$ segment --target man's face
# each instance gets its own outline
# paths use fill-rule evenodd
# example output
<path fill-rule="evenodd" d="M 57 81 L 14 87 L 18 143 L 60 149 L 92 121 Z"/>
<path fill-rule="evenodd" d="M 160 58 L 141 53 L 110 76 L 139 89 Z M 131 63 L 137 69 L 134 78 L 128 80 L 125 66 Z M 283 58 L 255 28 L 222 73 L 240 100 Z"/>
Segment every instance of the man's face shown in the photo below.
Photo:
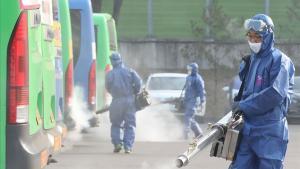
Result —
<path fill-rule="evenodd" d="M 259 34 L 255 32 L 250 30 L 246 35 L 248 39 L 251 43 L 258 43 L 262 42 L 262 38 Z"/>

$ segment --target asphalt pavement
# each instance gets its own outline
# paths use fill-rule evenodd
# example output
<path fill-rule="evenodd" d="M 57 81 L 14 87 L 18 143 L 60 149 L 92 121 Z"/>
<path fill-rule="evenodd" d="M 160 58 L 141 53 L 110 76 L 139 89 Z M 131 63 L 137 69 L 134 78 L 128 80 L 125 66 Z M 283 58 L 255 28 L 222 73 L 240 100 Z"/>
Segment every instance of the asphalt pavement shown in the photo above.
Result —
<path fill-rule="evenodd" d="M 161 121 L 157 120 L 157 115 L 149 117 L 149 116 L 138 115 L 137 136 L 137 140 L 132 154 L 126 154 L 123 152 L 116 154 L 112 153 L 113 147 L 110 142 L 109 135 L 109 124 L 107 121 L 107 116 L 102 116 L 102 124 L 97 128 L 88 129 L 88 133 L 82 134 L 78 134 L 81 132 L 71 132 L 65 142 L 61 153 L 54 156 L 54 158 L 59 162 L 48 165 L 46 169 L 130 169 L 176 169 L 175 162 L 177 156 L 186 150 L 188 143 L 187 141 L 181 139 L 179 130 L 183 126 L 179 123 L 177 123 L 176 119 L 170 116 L 164 117 Z M 299 156 L 300 152 L 300 125 L 290 125 L 290 140 L 285 162 L 285 169 L 299 169 L 300 165 L 300 160 Z M 222 159 L 209 157 L 210 146 L 201 152 L 184 168 L 189 169 L 227 169 L 230 163 Z M 163 123 L 163 120 L 168 120 L 167 125 L 153 124 L 153 120 L 159 123 Z M 206 129 L 204 123 L 201 128 Z M 157 114 L 160 118 L 162 115 Z"/>

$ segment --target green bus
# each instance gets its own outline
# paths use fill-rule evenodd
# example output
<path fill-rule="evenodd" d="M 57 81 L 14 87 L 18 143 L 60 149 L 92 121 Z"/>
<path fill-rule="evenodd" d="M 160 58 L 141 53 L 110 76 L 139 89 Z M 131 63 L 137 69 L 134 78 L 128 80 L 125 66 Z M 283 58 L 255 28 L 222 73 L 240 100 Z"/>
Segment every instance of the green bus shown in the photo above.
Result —
<path fill-rule="evenodd" d="M 52 144 L 49 150 L 51 154 L 58 152 L 61 148 L 61 135 L 58 127 L 56 124 L 55 113 L 56 115 L 55 90 L 56 86 L 55 73 L 55 61 L 56 53 L 54 41 L 55 41 L 55 36 L 53 28 L 53 24 L 56 22 L 53 19 L 53 7 L 52 9 L 53 4 L 52 0 L 41 0 L 41 6 L 40 10 L 41 14 L 41 27 L 42 31 L 41 35 L 42 59 L 42 66 L 43 90 L 42 94 L 43 102 L 43 111 L 42 115 L 44 132 L 48 135 L 49 142 Z"/>
<path fill-rule="evenodd" d="M 95 33 L 96 39 L 95 37 L 96 45 L 96 91 L 96 110 L 100 110 L 101 109 L 106 105 L 110 103 L 111 99 L 105 90 L 105 75 L 110 69 L 111 71 L 111 66 L 109 57 L 113 51 L 117 51 L 117 36 L 116 31 L 115 22 L 111 15 L 110 14 L 98 13 L 94 13 L 93 16 L 94 25 L 95 29 Z"/>
<path fill-rule="evenodd" d="M 47 136 L 43 130 L 43 125 L 52 126 L 43 118 L 49 116 L 43 113 L 43 106 L 45 101 L 43 98 L 44 89 L 43 69 L 44 65 L 42 53 L 42 45 L 41 36 L 42 32 L 41 19 L 41 4 L 39 0 L 14 0 L 4 1 L 0 1 L 0 45 L 0 110 L 0 169 L 30 169 L 43 168 L 47 165 L 50 143 Z"/>
<path fill-rule="evenodd" d="M 74 125 L 75 125 L 70 116 L 71 106 L 72 102 L 74 78 L 73 77 L 73 46 L 72 39 L 71 22 L 69 4 L 68 0 L 59 0 L 59 18 L 61 25 L 62 54 L 63 78 L 63 83 L 64 101 L 63 99 L 64 105 L 64 114 L 63 112 L 64 118 L 64 122 L 65 122 L 67 126 Z M 66 133 L 66 129 L 64 129 L 63 134 L 65 137 Z"/>
<path fill-rule="evenodd" d="M 53 18 L 54 43 L 55 65 L 55 109 L 56 115 L 55 113 L 56 126 L 62 138 L 65 138 L 66 136 L 67 129 L 65 124 L 64 123 L 64 87 L 63 82 L 64 84 L 63 73 L 64 73 L 63 69 L 62 38 L 63 34 L 60 32 L 62 32 L 61 17 L 62 16 L 60 8 L 64 8 L 60 6 L 59 0 L 52 0 Z M 68 60 L 69 62 L 69 55 L 65 56 Z M 69 3 L 65 1 L 61 1 L 67 3 Z M 63 9 L 62 12 L 64 12 Z"/>

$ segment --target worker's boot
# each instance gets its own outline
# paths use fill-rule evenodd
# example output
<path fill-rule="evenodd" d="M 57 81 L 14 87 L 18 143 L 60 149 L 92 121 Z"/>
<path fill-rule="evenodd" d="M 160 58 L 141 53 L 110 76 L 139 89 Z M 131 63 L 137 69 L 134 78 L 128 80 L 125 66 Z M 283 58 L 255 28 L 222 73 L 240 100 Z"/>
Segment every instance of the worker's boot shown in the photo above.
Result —
<path fill-rule="evenodd" d="M 119 153 L 122 149 L 122 144 L 118 144 L 116 145 L 115 146 L 113 152 L 115 153 Z"/>
<path fill-rule="evenodd" d="M 132 149 L 126 148 L 125 149 L 125 154 L 131 154 L 132 153 Z"/>

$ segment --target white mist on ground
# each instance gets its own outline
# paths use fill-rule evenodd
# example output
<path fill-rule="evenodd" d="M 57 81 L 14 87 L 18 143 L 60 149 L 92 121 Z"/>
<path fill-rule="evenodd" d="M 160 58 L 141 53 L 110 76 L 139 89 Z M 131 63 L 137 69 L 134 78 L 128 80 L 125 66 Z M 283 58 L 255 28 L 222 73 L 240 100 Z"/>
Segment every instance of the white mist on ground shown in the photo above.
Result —
<path fill-rule="evenodd" d="M 175 141 L 182 140 L 183 132 L 183 125 L 181 121 L 176 117 L 174 113 L 170 111 L 170 105 L 168 104 L 162 104 L 158 105 L 150 106 L 145 109 L 141 111 L 137 112 L 137 121 L 136 136 L 138 141 Z"/>
<path fill-rule="evenodd" d="M 100 122 L 99 127 L 97 129 L 97 138 L 99 138 L 101 140 L 105 141 L 109 141 L 111 140 L 110 135 L 110 128 L 111 126 L 109 118 L 109 112 L 104 112 L 106 113 L 100 114 L 97 116 Z"/>
<path fill-rule="evenodd" d="M 151 164 L 148 162 L 144 161 L 143 163 L 142 161 L 141 168 L 142 169 L 177 169 L 176 165 L 175 165 L 174 161 L 169 161 L 162 164 L 156 164 L 158 165 L 152 164 Z"/>
<path fill-rule="evenodd" d="M 88 110 L 87 103 L 84 101 L 83 96 L 83 89 L 79 87 L 75 86 L 74 89 L 74 91 L 72 99 L 72 105 L 70 115 L 75 122 L 76 125 L 74 130 L 69 131 L 67 137 L 66 141 L 69 142 L 73 142 L 80 141 L 82 137 L 81 131 L 83 130 L 81 129 L 88 128 L 89 126 L 89 119 L 92 118 L 92 113 Z"/>
<path fill-rule="evenodd" d="M 161 104 L 159 105 L 150 106 L 143 110 L 136 112 L 136 124 L 137 122 L 136 131 L 136 141 L 144 141 L 157 142 L 161 141 L 165 142 L 172 141 L 178 141 L 182 140 L 183 130 L 183 125 L 181 121 L 176 117 L 174 113 L 169 110 L 170 105 L 166 104 Z M 97 130 L 98 133 L 102 133 L 98 137 L 102 140 L 110 140 L 110 127 L 111 125 L 109 119 L 109 112 L 102 114 L 98 115 L 100 123 L 100 126 Z"/>

